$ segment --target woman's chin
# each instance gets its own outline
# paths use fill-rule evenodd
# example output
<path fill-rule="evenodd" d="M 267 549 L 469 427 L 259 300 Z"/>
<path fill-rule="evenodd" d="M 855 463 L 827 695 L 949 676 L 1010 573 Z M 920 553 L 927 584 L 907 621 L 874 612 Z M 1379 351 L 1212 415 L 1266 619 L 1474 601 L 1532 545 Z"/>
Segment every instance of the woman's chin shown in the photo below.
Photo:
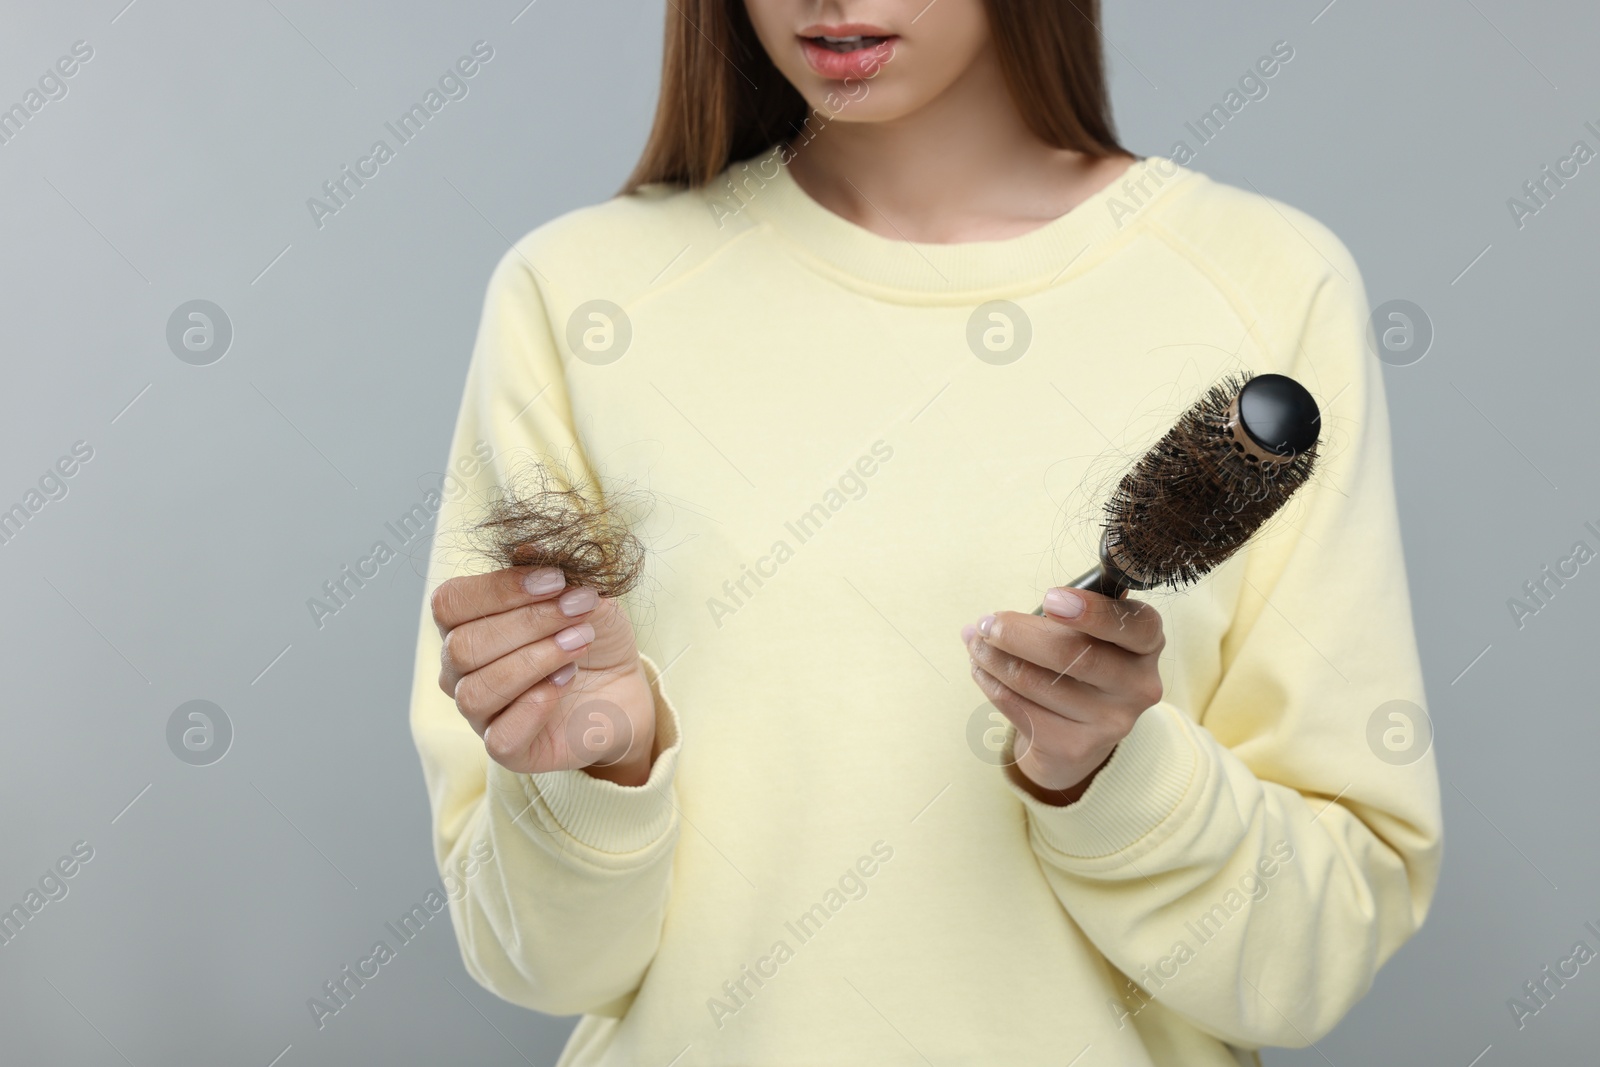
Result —
<path fill-rule="evenodd" d="M 873 86 L 869 92 L 863 92 L 860 86 L 852 86 L 855 96 L 848 95 L 837 83 L 811 78 L 803 93 L 808 105 L 810 131 L 814 133 L 835 122 L 866 125 L 893 121 L 914 113 L 926 100 L 917 98 L 904 84 L 881 88 Z"/>

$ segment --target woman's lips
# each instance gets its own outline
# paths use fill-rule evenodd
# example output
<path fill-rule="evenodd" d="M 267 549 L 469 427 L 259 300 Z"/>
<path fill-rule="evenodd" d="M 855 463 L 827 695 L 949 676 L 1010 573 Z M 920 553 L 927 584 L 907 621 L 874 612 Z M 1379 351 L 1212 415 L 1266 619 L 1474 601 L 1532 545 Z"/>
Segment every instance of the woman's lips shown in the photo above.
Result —
<path fill-rule="evenodd" d="M 830 80 L 841 80 L 852 77 L 859 78 L 870 77 L 892 58 L 897 35 L 884 36 L 878 43 L 842 52 L 824 46 L 818 40 L 808 37 L 800 37 L 803 54 L 809 66 L 819 75 Z"/>

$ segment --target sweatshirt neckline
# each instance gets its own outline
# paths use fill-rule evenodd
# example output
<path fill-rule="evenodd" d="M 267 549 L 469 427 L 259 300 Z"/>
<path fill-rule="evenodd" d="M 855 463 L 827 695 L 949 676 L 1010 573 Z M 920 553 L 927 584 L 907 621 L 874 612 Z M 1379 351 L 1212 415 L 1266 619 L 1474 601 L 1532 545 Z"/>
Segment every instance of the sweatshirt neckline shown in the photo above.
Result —
<path fill-rule="evenodd" d="M 996 240 L 944 244 L 905 241 L 879 235 L 832 212 L 802 189 L 782 162 L 781 147 L 729 171 L 726 186 L 737 189 L 746 209 L 817 267 L 845 282 L 861 282 L 861 287 L 937 297 L 1043 288 L 1102 259 L 1094 252 L 1118 246 L 1170 191 L 1199 175 L 1163 156 L 1137 156 L 1124 174 L 1056 218 L 1022 235 Z"/>

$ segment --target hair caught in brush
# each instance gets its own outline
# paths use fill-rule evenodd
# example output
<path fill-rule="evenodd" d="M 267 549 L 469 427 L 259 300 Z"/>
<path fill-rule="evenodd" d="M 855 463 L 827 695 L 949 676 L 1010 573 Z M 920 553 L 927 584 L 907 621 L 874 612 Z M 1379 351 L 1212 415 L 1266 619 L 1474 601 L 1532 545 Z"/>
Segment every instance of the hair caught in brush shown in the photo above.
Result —
<path fill-rule="evenodd" d="M 563 571 L 569 587 L 581 586 L 594 589 L 601 597 L 615 598 L 624 596 L 638 586 L 645 572 L 645 546 L 632 530 L 632 498 L 621 494 L 607 496 L 590 483 L 574 481 L 550 465 L 533 464 L 500 489 L 487 506 L 487 515 L 474 526 L 471 534 L 478 552 L 503 568 L 523 566 L 553 566 Z"/>
<path fill-rule="evenodd" d="M 1239 397 L 1256 375 L 1240 372 L 1215 383 L 1129 471 L 1105 505 L 1105 549 L 1128 574 L 1150 585 L 1181 587 L 1199 580 L 1239 550 L 1311 477 L 1317 464 L 1316 430 L 1311 426 L 1311 442 L 1298 450 L 1275 455 L 1250 439 L 1240 425 Z"/>

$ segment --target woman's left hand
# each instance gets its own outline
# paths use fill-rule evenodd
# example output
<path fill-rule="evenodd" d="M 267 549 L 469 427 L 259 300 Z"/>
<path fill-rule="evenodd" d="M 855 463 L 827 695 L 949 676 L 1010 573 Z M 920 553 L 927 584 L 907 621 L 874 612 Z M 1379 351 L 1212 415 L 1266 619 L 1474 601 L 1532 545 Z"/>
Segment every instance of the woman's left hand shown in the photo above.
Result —
<path fill-rule="evenodd" d="M 1163 691 L 1157 663 L 1165 642 L 1161 617 L 1150 603 L 1110 598 L 1095 592 L 1062 588 L 1047 591 L 1043 617 L 1007 610 L 986 616 L 961 631 L 971 657 L 973 678 L 990 702 L 1018 728 L 1010 771 L 1016 783 L 1043 802 L 1064 806 L 1078 799 L 1118 743 L 1131 731 L 1139 715 L 1161 699 Z"/>

